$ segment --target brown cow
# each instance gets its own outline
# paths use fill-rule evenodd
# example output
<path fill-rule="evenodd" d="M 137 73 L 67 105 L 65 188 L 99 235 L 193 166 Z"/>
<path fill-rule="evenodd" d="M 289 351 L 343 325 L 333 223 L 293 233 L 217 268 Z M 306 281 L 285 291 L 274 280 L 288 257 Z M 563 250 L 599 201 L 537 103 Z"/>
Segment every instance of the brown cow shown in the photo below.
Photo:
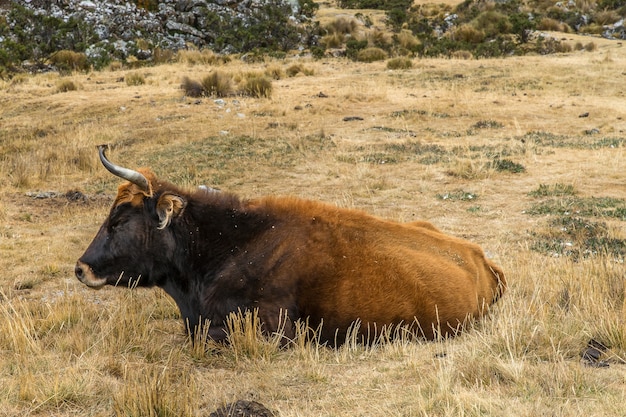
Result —
<path fill-rule="evenodd" d="M 285 312 L 290 320 L 284 330 L 286 338 L 294 337 L 293 320 L 307 320 L 312 329 L 320 327 L 319 340 L 340 344 L 355 321 L 360 323 L 362 338 L 373 339 L 372 330 L 405 324 L 427 339 L 455 334 L 469 318 L 480 318 L 503 293 L 506 285 L 503 271 L 486 257 L 480 247 L 464 240 L 446 235 L 427 222 L 399 223 L 376 218 L 361 211 L 339 208 L 328 204 L 289 197 L 266 197 L 247 201 L 229 193 L 203 190 L 186 191 L 158 178 L 148 169 L 134 171 L 114 165 L 105 158 L 105 146 L 99 146 L 100 156 L 105 168 L 130 182 L 121 185 L 110 213 L 91 244 L 77 263 L 74 273 L 82 283 L 95 288 L 107 285 L 161 287 L 174 299 L 191 334 L 206 320 L 210 321 L 209 337 L 218 340 L 226 339 L 226 320 L 230 313 L 256 309 L 264 330 L 269 333 L 277 332 Z"/>

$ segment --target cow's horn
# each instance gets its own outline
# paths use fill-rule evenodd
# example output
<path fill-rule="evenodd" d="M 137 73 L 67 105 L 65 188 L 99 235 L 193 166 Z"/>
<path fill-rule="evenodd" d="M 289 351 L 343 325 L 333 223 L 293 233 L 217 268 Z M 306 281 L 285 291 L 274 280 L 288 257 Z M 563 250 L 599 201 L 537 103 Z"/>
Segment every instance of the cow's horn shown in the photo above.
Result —
<path fill-rule="evenodd" d="M 150 189 L 148 181 L 145 176 L 138 172 L 130 169 L 115 165 L 108 160 L 105 155 L 105 151 L 108 149 L 108 145 L 105 144 L 97 146 L 99 153 L 100 159 L 105 168 L 114 175 L 124 179 L 138 186 L 144 191 L 148 192 Z"/>

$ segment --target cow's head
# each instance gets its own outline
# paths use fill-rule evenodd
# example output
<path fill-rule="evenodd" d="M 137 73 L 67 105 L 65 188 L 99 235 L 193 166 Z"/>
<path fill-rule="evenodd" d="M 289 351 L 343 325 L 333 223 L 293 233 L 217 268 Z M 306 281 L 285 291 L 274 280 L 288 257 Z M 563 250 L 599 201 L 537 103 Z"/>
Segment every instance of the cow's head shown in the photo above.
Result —
<path fill-rule="evenodd" d="M 75 273 L 78 279 L 89 287 L 99 288 L 105 285 L 144 286 L 152 286 L 160 283 L 172 266 L 171 259 L 176 248 L 174 235 L 171 225 L 185 211 L 186 199 L 172 187 L 160 182 L 150 170 L 146 169 L 135 171 L 112 164 L 105 156 L 106 145 L 100 145 L 98 149 L 102 163 L 111 173 L 129 181 L 119 186 L 117 196 L 108 216 L 92 242 L 76 264 Z"/>

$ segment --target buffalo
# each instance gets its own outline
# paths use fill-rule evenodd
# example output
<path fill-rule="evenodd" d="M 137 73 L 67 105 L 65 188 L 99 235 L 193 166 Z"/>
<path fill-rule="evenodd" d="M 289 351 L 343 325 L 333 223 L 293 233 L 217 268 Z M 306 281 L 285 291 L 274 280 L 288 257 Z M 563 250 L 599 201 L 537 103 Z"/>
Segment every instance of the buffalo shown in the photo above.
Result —
<path fill-rule="evenodd" d="M 317 330 L 318 340 L 340 345 L 356 326 L 360 340 L 370 341 L 382 330 L 400 326 L 425 339 L 453 336 L 469 321 L 482 317 L 506 290 L 504 271 L 485 256 L 479 245 L 444 234 L 428 222 L 400 223 L 381 219 L 360 211 L 292 197 L 271 196 L 254 199 L 243 199 L 231 193 L 204 188 L 185 190 L 159 178 L 148 168 L 133 170 L 113 164 L 106 158 L 106 145 L 99 145 L 99 156 L 106 170 L 127 181 L 120 185 L 110 212 L 91 243 L 75 265 L 75 276 L 92 289 L 105 286 L 160 287 L 175 300 L 188 331 L 192 336 L 201 329 L 210 339 L 227 341 L 227 320 L 231 313 L 255 311 L 266 334 L 282 331 L 286 341 L 294 337 L 298 322 Z"/>

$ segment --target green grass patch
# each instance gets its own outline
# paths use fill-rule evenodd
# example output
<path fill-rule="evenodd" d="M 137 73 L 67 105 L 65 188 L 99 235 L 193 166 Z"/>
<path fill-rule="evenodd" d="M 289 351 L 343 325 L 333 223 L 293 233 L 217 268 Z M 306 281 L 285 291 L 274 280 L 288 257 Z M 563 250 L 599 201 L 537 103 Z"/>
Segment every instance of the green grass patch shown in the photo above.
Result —
<path fill-rule="evenodd" d="M 529 196 L 536 197 L 561 196 L 573 196 L 577 194 L 577 191 L 574 186 L 570 184 L 557 183 L 555 184 L 540 184 L 538 188 L 528 193 Z"/>
<path fill-rule="evenodd" d="M 574 186 L 560 183 L 547 185 L 541 183 L 538 188 L 528 193 L 529 196 L 541 199 L 524 212 L 530 215 L 550 216 L 547 229 L 540 232 L 531 232 L 532 241 L 531 250 L 554 257 L 566 256 L 576 260 L 601 255 L 608 255 L 622 260 L 626 254 L 626 240 L 619 237 L 612 233 L 605 222 L 597 219 L 615 219 L 626 222 L 626 200 L 612 197 L 579 197 Z"/>
<path fill-rule="evenodd" d="M 471 192 L 465 191 L 461 189 L 452 191 L 441 194 L 436 194 L 436 198 L 440 200 L 449 201 L 474 201 L 478 198 L 478 194 Z"/>
<path fill-rule="evenodd" d="M 605 222 L 599 222 L 576 216 L 559 216 L 549 220 L 549 230 L 541 233 L 531 232 L 533 239 L 531 249 L 537 252 L 556 257 L 565 256 L 570 257 L 574 260 L 602 255 L 609 255 L 622 259 L 626 254 L 626 240 L 612 236 Z"/>
<path fill-rule="evenodd" d="M 618 219 L 622 221 L 626 221 L 626 202 L 624 199 L 608 197 L 583 197 L 569 196 L 565 198 L 550 198 L 536 203 L 526 210 L 526 214 L 533 215 L 549 215 L 568 216 L 572 215 L 588 217 L 601 217 Z"/>
<path fill-rule="evenodd" d="M 250 166 L 257 165 L 275 168 L 287 168 L 295 166 L 305 160 L 335 147 L 334 142 L 326 136 L 320 135 L 311 135 L 299 138 L 266 138 L 243 136 L 217 135 L 187 144 L 178 144 L 167 149 L 160 149 L 138 161 L 138 165 L 150 166 L 158 173 L 167 173 L 169 181 L 183 185 L 186 181 L 195 184 L 198 180 L 209 181 L 211 185 L 219 185 L 230 179 L 239 177 L 248 172 Z M 186 161 L 185 165 L 188 169 L 172 171 L 170 167 L 178 165 L 181 160 Z"/>
<path fill-rule="evenodd" d="M 517 174 L 518 173 L 524 173 L 526 170 L 524 166 L 509 159 L 504 159 L 496 158 L 488 164 L 488 167 L 500 172 L 508 172 Z"/>
<path fill-rule="evenodd" d="M 559 148 L 586 149 L 594 150 L 595 149 L 624 147 L 626 138 L 618 137 L 610 137 L 596 138 L 596 136 L 585 135 L 581 136 L 576 136 L 556 135 L 548 132 L 534 131 L 517 138 L 524 143 L 531 143 L 540 146 Z"/>

